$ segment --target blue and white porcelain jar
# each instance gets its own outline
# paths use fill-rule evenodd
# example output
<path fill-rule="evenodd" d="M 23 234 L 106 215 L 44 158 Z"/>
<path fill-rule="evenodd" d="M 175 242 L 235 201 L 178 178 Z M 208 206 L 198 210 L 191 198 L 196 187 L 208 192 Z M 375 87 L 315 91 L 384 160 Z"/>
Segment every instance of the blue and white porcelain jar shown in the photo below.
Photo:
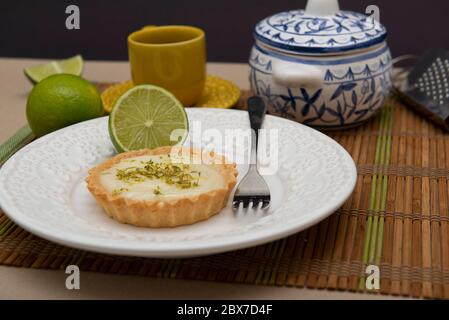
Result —
<path fill-rule="evenodd" d="M 340 11 L 337 0 L 309 0 L 306 9 L 279 13 L 262 20 L 255 28 L 255 42 L 249 60 L 251 69 L 250 80 L 253 92 L 269 99 L 269 113 L 285 117 L 321 129 L 336 129 L 355 126 L 362 123 L 371 117 L 381 108 L 389 93 L 391 85 L 392 58 L 386 41 L 387 31 L 378 21 L 359 13 Z"/>

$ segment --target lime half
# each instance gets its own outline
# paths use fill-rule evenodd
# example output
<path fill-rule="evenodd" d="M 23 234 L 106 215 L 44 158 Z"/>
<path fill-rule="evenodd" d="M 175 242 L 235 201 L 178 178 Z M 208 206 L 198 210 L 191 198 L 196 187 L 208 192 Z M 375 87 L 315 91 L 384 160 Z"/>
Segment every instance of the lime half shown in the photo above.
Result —
<path fill-rule="evenodd" d="M 64 60 L 56 61 L 52 61 L 52 62 L 35 66 L 24 69 L 24 73 L 31 82 L 35 84 L 48 77 L 55 74 L 59 74 L 63 73 L 66 74 L 70 74 L 80 76 L 83 70 L 83 59 L 81 55 L 78 55 Z"/>
<path fill-rule="evenodd" d="M 182 144 L 188 136 L 188 119 L 183 105 L 169 92 L 159 87 L 151 85 L 139 85 L 127 91 L 118 99 L 113 108 L 109 118 L 109 131 L 111 139 L 118 152 L 124 152 L 132 150 L 149 149 L 165 146 L 171 146 Z"/>

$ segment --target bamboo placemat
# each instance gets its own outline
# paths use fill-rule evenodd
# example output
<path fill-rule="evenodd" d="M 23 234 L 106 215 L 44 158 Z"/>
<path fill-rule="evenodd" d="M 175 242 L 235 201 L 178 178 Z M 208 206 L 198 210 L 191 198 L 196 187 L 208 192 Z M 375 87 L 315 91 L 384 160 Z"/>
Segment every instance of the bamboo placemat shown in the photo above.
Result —
<path fill-rule="evenodd" d="M 71 264 L 77 264 L 81 270 L 181 279 L 192 279 L 253 284 L 331 289 L 431 298 L 449 298 L 449 214 L 448 210 L 449 188 L 449 136 L 412 112 L 392 98 L 383 109 L 378 117 L 355 129 L 330 133 L 353 157 L 358 167 L 358 179 L 355 191 L 343 207 L 330 217 L 314 227 L 287 238 L 261 246 L 224 254 L 192 259 L 154 259 L 122 257 L 87 252 L 58 245 L 39 238 L 18 227 L 0 212 L 0 264 L 28 268 L 62 269 Z M 365 289 L 365 272 L 368 265 L 380 266 L 381 285 L 380 290 L 372 291 Z M 244 92 L 237 107 L 243 108 L 248 92 Z"/>

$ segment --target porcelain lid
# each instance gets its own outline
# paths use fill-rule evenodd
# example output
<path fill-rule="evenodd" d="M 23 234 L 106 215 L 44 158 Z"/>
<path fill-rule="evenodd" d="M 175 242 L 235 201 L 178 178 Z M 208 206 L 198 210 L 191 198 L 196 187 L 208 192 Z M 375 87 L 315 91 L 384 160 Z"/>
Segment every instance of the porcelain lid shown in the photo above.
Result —
<path fill-rule="evenodd" d="M 295 10 L 286 12 L 278 13 L 263 20 L 256 25 L 255 32 L 256 39 L 273 47 L 304 54 L 333 53 L 337 53 L 369 47 L 384 41 L 387 35 L 386 30 L 383 25 L 374 19 L 363 14 L 347 11 L 338 11 L 333 14 L 319 16 L 308 13 L 304 10 Z"/>

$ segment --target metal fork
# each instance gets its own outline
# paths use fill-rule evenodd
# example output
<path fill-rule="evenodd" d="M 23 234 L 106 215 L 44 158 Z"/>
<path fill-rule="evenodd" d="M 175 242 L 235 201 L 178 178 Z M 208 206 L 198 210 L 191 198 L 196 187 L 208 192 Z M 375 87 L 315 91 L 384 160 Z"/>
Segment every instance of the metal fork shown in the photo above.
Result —
<path fill-rule="evenodd" d="M 238 210 L 242 204 L 244 209 L 258 208 L 263 209 L 268 209 L 271 201 L 270 191 L 264 179 L 257 170 L 257 155 L 259 136 L 259 131 L 262 126 L 267 109 L 265 102 L 262 97 L 255 96 L 248 99 L 248 110 L 252 132 L 250 164 L 249 169 L 247 173 L 237 187 L 233 200 L 233 209 Z"/>

